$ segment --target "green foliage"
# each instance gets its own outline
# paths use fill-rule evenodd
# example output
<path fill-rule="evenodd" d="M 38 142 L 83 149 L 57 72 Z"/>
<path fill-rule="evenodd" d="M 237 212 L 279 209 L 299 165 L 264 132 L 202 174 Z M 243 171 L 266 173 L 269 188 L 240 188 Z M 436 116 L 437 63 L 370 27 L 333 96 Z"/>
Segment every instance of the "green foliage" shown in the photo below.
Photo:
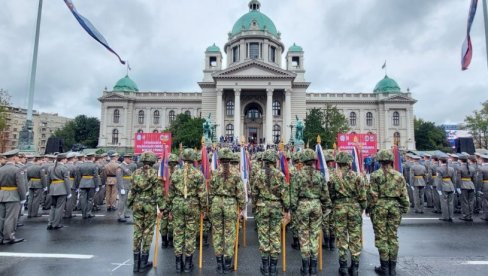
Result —
<path fill-rule="evenodd" d="M 475 110 L 472 115 L 466 117 L 465 120 L 466 127 L 471 133 L 476 146 L 482 148 L 488 148 L 488 101 L 486 101 L 482 104 L 482 108 L 479 110 Z"/>
<path fill-rule="evenodd" d="M 193 118 L 189 115 L 182 113 L 177 115 L 175 120 L 171 124 L 169 128 L 164 131 L 172 133 L 172 149 L 178 149 L 181 142 L 184 148 L 195 148 L 199 149 L 201 146 L 201 141 L 203 134 L 203 124 L 205 120 L 203 118 L 197 117 Z"/>
<path fill-rule="evenodd" d="M 99 131 L 100 127 L 100 122 L 97 118 L 93 117 L 88 117 L 84 115 L 79 115 L 73 120 L 68 122 L 63 128 L 59 129 L 54 132 L 53 136 L 58 138 L 62 138 L 64 141 L 65 150 L 70 150 L 74 144 L 80 144 L 88 148 L 96 148 L 98 144 Z"/>
<path fill-rule="evenodd" d="M 425 121 L 420 119 L 414 118 L 414 127 L 416 146 L 417 150 L 439 150 L 447 152 L 450 152 L 449 144 L 446 137 L 446 134 L 443 128 L 434 124 L 436 123 Z"/>
<path fill-rule="evenodd" d="M 0 90 L 0 132 L 5 130 L 7 125 L 6 120 L 7 109 L 10 105 L 10 96 L 7 90 L 1 89 Z"/>
<path fill-rule="evenodd" d="M 312 145 L 316 143 L 317 136 L 320 135 L 321 139 L 321 145 L 325 148 L 332 148 L 334 143 L 336 142 L 337 133 L 344 133 L 349 131 L 348 119 L 334 106 L 328 104 L 323 108 L 315 108 L 309 111 L 305 119 L 305 126 L 304 133 L 305 141 Z"/>

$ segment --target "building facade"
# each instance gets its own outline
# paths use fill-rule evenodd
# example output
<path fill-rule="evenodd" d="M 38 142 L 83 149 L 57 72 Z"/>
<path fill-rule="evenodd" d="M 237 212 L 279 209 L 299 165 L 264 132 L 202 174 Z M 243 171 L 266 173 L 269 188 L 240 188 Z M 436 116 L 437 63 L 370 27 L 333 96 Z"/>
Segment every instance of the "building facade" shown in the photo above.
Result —
<path fill-rule="evenodd" d="M 277 143 L 283 138 L 286 142 L 293 134 L 293 125 L 297 118 L 304 119 L 309 109 L 322 108 L 327 104 L 335 105 L 348 118 L 352 132 L 378 134 L 378 147 L 388 148 L 395 144 L 404 149 L 414 149 L 413 108 L 415 101 L 409 91 L 403 93 L 395 81 L 387 76 L 380 80 L 372 92 L 362 93 L 344 93 L 306 92 L 310 84 L 305 78 L 305 51 L 299 46 L 293 43 L 287 50 L 281 40 L 281 35 L 271 19 L 261 12 L 261 5 L 259 1 L 253 0 L 249 2 L 249 11 L 238 19 L 228 36 L 228 41 L 223 47 L 223 51 L 226 56 L 226 65 L 223 64 L 223 54 L 220 48 L 214 44 L 206 48 L 203 79 L 199 84 L 201 92 L 141 92 L 135 83 L 127 76 L 118 81 L 112 91 L 104 91 L 99 100 L 101 104 L 101 124 L 99 147 L 130 150 L 134 142 L 134 134 L 138 132 L 159 132 L 167 128 L 179 113 L 186 113 L 195 116 L 209 117 L 216 125 L 216 137 L 243 138 L 252 143 Z"/>

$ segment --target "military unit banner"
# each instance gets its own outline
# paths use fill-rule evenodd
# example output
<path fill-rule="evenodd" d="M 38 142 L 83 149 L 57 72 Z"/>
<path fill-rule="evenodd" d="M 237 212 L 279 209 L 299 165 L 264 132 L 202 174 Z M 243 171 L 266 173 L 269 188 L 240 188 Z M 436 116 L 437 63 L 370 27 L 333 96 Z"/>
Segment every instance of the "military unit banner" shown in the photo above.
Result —
<path fill-rule="evenodd" d="M 151 151 L 158 156 L 163 156 L 165 150 L 169 157 L 170 152 L 171 154 L 172 134 L 169 132 L 165 132 L 161 133 L 136 133 L 134 141 L 134 154 L 140 154 L 147 151 Z"/>
<path fill-rule="evenodd" d="M 378 145 L 377 139 L 377 135 L 375 134 L 342 133 L 341 133 L 337 134 L 337 145 L 339 150 L 343 151 L 347 151 L 351 152 L 356 146 L 361 152 L 362 157 L 372 156 L 376 154 Z"/>

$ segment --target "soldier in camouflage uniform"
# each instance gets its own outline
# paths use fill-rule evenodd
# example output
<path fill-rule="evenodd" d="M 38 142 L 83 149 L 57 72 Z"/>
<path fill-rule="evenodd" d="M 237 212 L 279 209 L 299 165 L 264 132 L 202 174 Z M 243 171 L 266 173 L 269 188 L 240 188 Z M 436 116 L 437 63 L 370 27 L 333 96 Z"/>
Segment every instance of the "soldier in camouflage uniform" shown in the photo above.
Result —
<path fill-rule="evenodd" d="M 203 231 L 203 246 L 207 247 L 209 246 L 208 239 L 208 233 L 209 233 L 211 229 L 211 225 L 209 216 L 205 216 L 204 220 Z M 196 162 L 197 164 L 196 168 L 202 172 L 203 175 L 203 171 L 202 158 L 201 151 L 196 152 Z M 199 236 L 197 236 L 196 239 L 196 244 L 198 248 L 200 241 L 200 240 Z"/>
<path fill-rule="evenodd" d="M 220 274 L 227 273 L 231 273 L 232 269 L 232 262 L 235 240 L 236 242 L 236 229 L 235 225 L 239 212 L 245 207 L 245 198 L 242 180 L 238 171 L 230 169 L 230 160 L 234 157 L 229 148 L 224 148 L 219 151 L 220 168 L 213 173 L 210 183 L 210 192 L 209 196 L 210 202 L 210 216 L 212 224 L 212 232 L 213 242 L 217 263 L 217 272 Z"/>
<path fill-rule="evenodd" d="M 180 272 L 184 269 L 185 272 L 191 272 L 193 268 L 192 258 L 195 250 L 196 245 L 195 241 L 199 223 L 199 216 L 205 212 L 207 205 L 207 197 L 204 177 L 200 170 L 196 169 L 193 165 L 195 158 L 195 152 L 191 149 L 185 149 L 182 153 L 182 158 L 184 162 L 183 167 L 176 170 L 171 176 L 171 185 L 169 189 L 169 195 L 166 211 L 170 212 L 170 219 L 173 218 L 173 236 L 174 248 L 176 259 L 176 271 Z M 183 264 L 183 253 L 185 256 L 185 261 Z"/>
<path fill-rule="evenodd" d="M 152 267 L 152 262 L 148 261 L 150 248 L 157 215 L 161 215 L 165 204 L 161 185 L 159 180 L 157 171 L 151 167 L 157 160 L 156 155 L 151 152 L 144 152 L 141 156 L 143 167 L 136 170 L 132 175 L 132 184 L 128 196 L 128 206 L 132 209 L 133 213 L 134 230 L 133 235 L 133 253 L 134 261 L 133 272 L 144 271 Z M 158 213 L 158 207 L 160 212 Z"/>
<path fill-rule="evenodd" d="M 394 156 L 392 152 L 388 150 L 380 150 L 377 155 L 377 159 L 381 164 L 381 168 L 374 172 L 371 176 L 370 187 L 368 193 L 368 206 L 366 213 L 370 215 L 375 235 L 375 245 L 378 249 L 380 257 L 380 266 L 375 268 L 376 272 L 381 275 L 396 275 L 396 266 L 399 247 L 397 233 L 401 220 L 403 214 L 407 213 L 410 205 L 405 180 L 402 174 L 393 169 Z"/>
<path fill-rule="evenodd" d="M 165 212 L 162 217 L 161 220 L 160 232 L 162 237 L 162 247 L 165 248 L 169 247 L 173 247 L 173 231 L 172 222 L 169 218 L 167 212 Z M 175 154 L 170 154 L 169 158 L 168 156 L 169 176 L 168 175 L 169 178 L 178 167 L 178 156 Z M 165 198 L 169 197 L 167 196 L 169 195 L 165 194 Z"/>
<path fill-rule="evenodd" d="M 351 256 L 351 265 L 348 272 L 352 275 L 358 275 L 359 260 L 362 248 L 362 213 L 366 206 L 367 201 L 365 184 L 363 178 L 358 174 L 351 170 L 352 155 L 347 152 L 339 152 L 336 157 L 338 168 L 330 173 L 329 187 L 329 191 L 333 206 L 334 231 L 336 235 L 337 246 L 339 251 L 340 275 L 348 275 L 347 262 L 349 252 Z"/>
<path fill-rule="evenodd" d="M 297 176 L 303 165 L 301 158 L 302 152 L 294 152 L 292 156 L 293 165 L 292 163 L 289 167 L 290 183 L 290 199 L 296 197 L 297 188 L 299 188 L 295 186 L 298 185 L 294 179 Z M 293 242 L 291 245 L 292 248 L 296 250 L 300 250 L 299 233 L 298 217 L 293 213 L 296 212 L 292 210 L 290 229 L 292 233 Z"/>
<path fill-rule="evenodd" d="M 324 237 L 323 245 L 325 249 L 326 248 L 330 249 L 332 252 L 335 248 L 335 239 L 334 228 L 333 213 L 331 212 L 330 214 L 326 215 L 323 216 L 322 226 Z M 334 154 L 332 150 L 328 150 L 330 151 L 326 151 L 325 156 L 326 165 L 327 165 L 329 172 L 335 170 L 335 159 Z"/>
<path fill-rule="evenodd" d="M 290 196 L 288 188 L 285 183 L 284 175 L 275 167 L 278 156 L 276 150 L 270 149 L 263 154 L 264 168 L 258 171 L 255 177 L 254 189 L 252 190 L 254 210 L 256 210 L 255 215 L 258 231 L 259 248 L 262 260 L 262 265 L 260 269 L 263 275 L 276 275 L 277 271 L 276 267 L 277 265 L 278 257 L 281 252 L 280 230 L 283 216 L 289 220 Z"/>
<path fill-rule="evenodd" d="M 304 165 L 302 169 L 296 176 L 292 178 L 292 186 L 295 187 L 296 192 L 293 194 L 291 206 L 295 217 L 297 217 L 298 227 L 300 234 L 300 246 L 302 261 L 301 275 L 317 275 L 317 264 L 319 235 L 322 228 L 321 226 L 322 218 L 330 213 L 331 209 L 331 202 L 326 181 L 320 172 L 315 169 L 314 165 L 317 158 L 315 152 L 310 149 L 305 149 L 301 155 L 301 160 Z"/>

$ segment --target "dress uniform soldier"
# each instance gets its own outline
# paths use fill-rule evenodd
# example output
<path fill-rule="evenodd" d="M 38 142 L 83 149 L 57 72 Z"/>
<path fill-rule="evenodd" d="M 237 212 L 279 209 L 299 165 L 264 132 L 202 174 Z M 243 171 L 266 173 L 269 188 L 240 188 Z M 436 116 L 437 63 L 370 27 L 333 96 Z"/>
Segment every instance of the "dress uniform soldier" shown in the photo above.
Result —
<path fill-rule="evenodd" d="M 330 173 L 329 187 L 329 191 L 332 202 L 333 208 L 334 231 L 336 235 L 336 241 L 339 253 L 339 262 L 340 266 L 339 271 L 339 275 L 348 275 L 347 262 L 349 252 L 351 256 L 351 265 L 349 269 L 349 274 L 354 275 L 358 275 L 359 261 L 362 248 L 362 213 L 366 206 L 367 199 L 366 196 L 366 187 L 361 176 L 355 172 L 351 170 L 352 155 L 347 152 L 339 152 L 336 157 L 338 168 Z"/>
<path fill-rule="evenodd" d="M 210 208 L 210 218 L 212 226 L 212 232 L 213 242 L 217 263 L 217 272 L 220 274 L 227 273 L 231 273 L 232 265 L 232 260 L 234 253 L 234 246 L 236 239 L 236 228 L 235 224 L 239 213 L 245 207 L 245 198 L 242 180 L 237 170 L 231 170 L 230 163 L 233 157 L 231 150 L 227 148 L 219 149 L 219 154 L 220 166 L 219 170 L 213 173 L 210 183 L 210 192 L 209 196 Z"/>
<path fill-rule="evenodd" d="M 18 160 L 18 150 L 13 150 L 2 154 L 6 159 L 5 165 L 0 168 L 0 239 L 3 244 L 11 244 L 21 242 L 25 239 L 15 237 L 15 229 L 17 224 L 19 211 L 22 203 L 25 203 L 26 195 L 26 190 L 24 184 L 24 172 L 18 169 L 15 164 Z"/>
<path fill-rule="evenodd" d="M 412 163 L 410 167 L 409 177 L 411 182 L 411 185 L 414 189 L 414 199 L 415 213 L 422 214 L 424 213 L 424 202 L 426 175 L 427 171 L 425 167 L 419 163 L 420 157 L 418 156 L 412 156 Z"/>
<path fill-rule="evenodd" d="M 51 206 L 48 223 L 47 230 L 53 230 L 63 228 L 63 225 L 61 225 L 61 220 L 63 216 L 64 211 L 67 198 L 71 198 L 70 173 L 67 166 L 66 167 L 67 158 L 66 154 L 62 153 L 57 155 L 55 164 L 50 169 L 48 173 L 48 184 L 49 182 L 48 190 L 51 197 Z"/>
<path fill-rule="evenodd" d="M 282 218 L 289 220 L 290 196 L 288 189 L 285 183 L 284 175 L 275 167 L 278 156 L 275 150 L 269 149 L 263 154 L 264 168 L 259 171 L 255 177 L 254 189 L 252 190 L 254 210 L 256 210 L 255 215 L 258 231 L 259 249 L 262 261 L 262 265 L 260 269 L 263 275 L 276 275 L 278 257 L 281 252 L 280 232 L 281 228 Z"/>
<path fill-rule="evenodd" d="M 482 181 L 482 186 L 479 193 L 482 202 L 482 206 L 483 216 L 480 218 L 483 220 L 488 221 L 488 154 L 484 154 L 486 155 L 480 155 L 480 157 L 482 161 L 480 168 L 480 174 Z"/>
<path fill-rule="evenodd" d="M 433 213 L 440 214 L 441 212 L 441 207 L 440 198 L 442 194 L 442 190 L 437 177 L 437 169 L 439 166 L 439 156 L 437 155 L 433 155 L 431 159 L 432 159 L 431 164 L 431 183 L 433 191 Z"/>
<path fill-rule="evenodd" d="M 474 182 L 476 172 L 474 166 L 468 164 L 468 155 L 462 155 L 459 157 L 460 163 L 458 170 L 458 174 L 457 189 L 461 189 L 461 198 L 462 216 L 458 219 L 466 221 L 473 221 L 472 217 L 473 213 L 474 205 L 475 187 Z"/>
<path fill-rule="evenodd" d="M 431 166 L 431 155 L 424 152 L 423 157 L 424 162 L 423 165 L 425 166 L 426 170 L 426 181 L 425 196 L 427 208 L 433 208 L 434 206 L 433 193 L 432 181 L 433 182 Z"/>
<path fill-rule="evenodd" d="M 80 206 L 82 213 L 82 217 L 85 219 L 95 217 L 92 214 L 93 203 L 95 192 L 99 192 L 99 180 L 100 182 L 99 174 L 99 170 L 97 166 L 94 162 L 94 153 L 86 154 L 86 159 L 84 163 L 80 164 L 78 168 L 79 180 L 76 184 L 77 191 L 79 188 L 79 196 Z"/>
<path fill-rule="evenodd" d="M 328 190 L 327 184 L 321 173 L 314 168 L 314 164 L 317 158 L 315 152 L 310 149 L 305 149 L 300 155 L 304 167 L 298 172 L 296 176 L 292 178 L 292 184 L 296 189 L 296 194 L 292 198 L 291 208 L 297 221 L 298 230 L 300 234 L 300 247 L 302 262 L 301 275 L 317 275 L 318 241 L 320 232 L 322 228 L 321 224 L 323 217 L 327 217 L 331 210 L 331 201 Z"/>
<path fill-rule="evenodd" d="M 401 221 L 402 215 L 408 213 L 409 203 L 408 194 L 404 177 L 398 172 L 392 168 L 394 160 L 394 156 L 392 152 L 388 150 L 380 150 L 377 155 L 377 159 L 381 164 L 381 168 L 372 174 L 370 184 L 368 195 L 368 205 L 366 213 L 370 215 L 375 235 L 375 245 L 378 249 L 380 258 L 380 266 L 375 268 L 376 272 L 381 275 L 396 275 L 396 267 L 399 248 L 397 232 Z"/>
<path fill-rule="evenodd" d="M 71 152 L 66 155 L 67 159 L 66 166 L 69 172 L 69 178 L 70 190 L 67 192 L 72 195 L 66 200 L 64 216 L 62 217 L 68 219 L 73 217 L 73 216 L 72 212 L 76 204 L 77 199 L 77 195 L 75 187 L 75 182 L 79 179 L 77 167 L 76 168 L 75 162 L 77 154 L 72 152 Z"/>
<path fill-rule="evenodd" d="M 196 243 L 195 242 L 200 214 L 205 212 L 207 205 L 207 199 L 206 188 L 203 175 L 200 170 L 196 169 L 193 165 L 195 158 L 195 152 L 191 149 L 184 149 L 182 153 L 182 158 L 184 162 L 183 167 L 176 170 L 171 176 L 171 181 L 172 185 L 169 188 L 169 196 L 166 211 L 170 212 L 169 217 L 173 219 L 173 235 L 174 249 L 176 260 L 176 271 L 180 272 L 184 269 L 185 273 L 193 271 L 193 263 L 192 261 Z M 185 262 L 183 263 L 183 255 L 185 255 Z"/>
<path fill-rule="evenodd" d="M 134 230 L 133 235 L 133 257 L 134 259 L 133 272 L 143 272 L 152 267 L 152 262 L 148 262 L 149 256 L 149 252 L 153 236 L 153 233 L 157 215 L 161 216 L 164 206 L 164 200 L 163 193 L 157 171 L 152 167 L 157 160 L 156 154 L 149 152 L 144 152 L 141 156 L 142 167 L 136 170 L 132 175 L 132 184 L 128 196 L 128 205 L 133 211 Z"/>
<path fill-rule="evenodd" d="M 161 225 L 160 230 L 162 238 L 162 247 L 165 248 L 169 247 L 173 247 L 173 232 L 172 221 L 169 219 L 168 212 L 164 212 L 162 217 L 161 220 Z M 179 162 L 178 157 L 176 154 L 171 154 L 168 158 L 169 176 L 170 178 L 173 173 L 178 167 Z M 169 195 L 165 194 L 165 198 L 169 197 L 167 196 Z M 168 184 L 171 185 L 171 183 Z"/>
<path fill-rule="evenodd" d="M 51 197 L 48 192 L 47 188 L 49 184 L 48 181 L 48 174 L 49 170 L 53 165 L 54 167 L 54 161 L 56 160 L 56 156 L 51 154 L 47 155 L 44 156 L 47 158 L 47 162 L 41 167 L 41 171 L 43 171 L 44 175 L 42 176 L 42 180 L 44 189 L 43 198 L 43 210 L 49 210 L 51 207 Z"/>
<path fill-rule="evenodd" d="M 473 207 L 473 214 L 479 214 L 480 208 L 481 210 L 481 205 L 480 194 L 483 182 L 482 181 L 482 175 L 480 169 L 481 165 L 478 162 L 478 160 L 479 156 L 475 155 L 470 155 L 468 158 L 468 162 L 470 167 L 473 172 L 473 178 L 472 176 L 473 183 L 475 187 L 475 191 Z"/>
<path fill-rule="evenodd" d="M 116 180 L 117 185 L 117 189 L 119 194 L 118 211 L 118 222 L 127 222 L 127 218 L 129 217 L 127 205 L 127 195 L 131 185 L 132 173 L 133 173 L 132 168 L 130 165 L 132 162 L 132 154 L 124 154 L 124 160 L 116 171 L 117 181 Z"/>
<path fill-rule="evenodd" d="M 453 194 L 453 199 L 454 213 L 458 214 L 461 213 L 461 202 L 460 198 L 461 194 L 461 190 L 458 187 L 459 181 L 458 177 L 459 173 L 460 162 L 459 159 L 460 155 L 454 154 L 449 154 L 450 158 L 448 161 L 451 160 L 450 167 L 454 168 L 454 175 L 452 179 L 452 183 L 454 184 L 455 188 L 455 190 Z"/>
<path fill-rule="evenodd" d="M 448 164 L 448 160 L 447 156 L 441 156 L 439 159 L 440 165 L 437 169 L 437 183 L 438 190 L 443 191 L 440 199 L 441 203 L 442 218 L 438 219 L 444 221 L 452 222 L 453 213 L 454 213 L 453 198 L 455 190 L 452 180 L 455 176 L 454 168 L 450 167 Z"/>
<path fill-rule="evenodd" d="M 43 184 L 41 180 L 42 175 L 46 173 L 41 170 L 42 163 L 41 162 L 42 158 L 40 156 L 36 156 L 35 159 L 34 164 L 27 169 L 28 185 L 29 189 L 28 210 L 28 218 L 39 217 L 39 208 L 41 203 L 43 190 Z"/>
<path fill-rule="evenodd" d="M 332 250 L 336 249 L 335 248 L 335 240 L 334 225 L 333 216 L 332 211 L 329 215 L 324 215 L 322 228 L 323 230 L 324 238 L 323 247 Z M 325 156 L 326 165 L 327 165 L 329 172 L 335 170 L 335 158 L 332 151 L 326 151 Z"/>
<path fill-rule="evenodd" d="M 104 169 L 105 165 L 109 163 L 105 158 L 103 154 L 99 155 L 95 153 L 95 159 L 94 163 L 96 164 L 98 168 L 99 180 L 99 191 L 95 193 L 93 211 L 99 211 L 101 210 L 100 206 L 102 206 L 105 198 L 106 196 L 106 177 L 104 173 Z"/>
<path fill-rule="evenodd" d="M 117 161 L 119 154 L 115 153 L 110 156 L 111 158 L 110 162 L 104 166 L 103 173 L 106 177 L 106 191 L 105 195 L 106 197 L 107 211 L 116 211 L 116 206 L 115 206 L 117 198 L 117 187 L 121 185 L 117 183 L 117 170 L 119 169 L 119 165 Z"/>
<path fill-rule="evenodd" d="M 412 185 L 409 173 L 410 171 L 410 167 L 412 164 L 411 157 L 412 155 L 408 153 L 408 154 L 405 155 L 406 161 L 404 162 L 403 169 L 403 175 L 406 181 L 407 186 L 408 190 L 408 194 L 411 206 L 409 207 L 414 208 L 414 197 L 413 193 L 414 189 Z"/>

